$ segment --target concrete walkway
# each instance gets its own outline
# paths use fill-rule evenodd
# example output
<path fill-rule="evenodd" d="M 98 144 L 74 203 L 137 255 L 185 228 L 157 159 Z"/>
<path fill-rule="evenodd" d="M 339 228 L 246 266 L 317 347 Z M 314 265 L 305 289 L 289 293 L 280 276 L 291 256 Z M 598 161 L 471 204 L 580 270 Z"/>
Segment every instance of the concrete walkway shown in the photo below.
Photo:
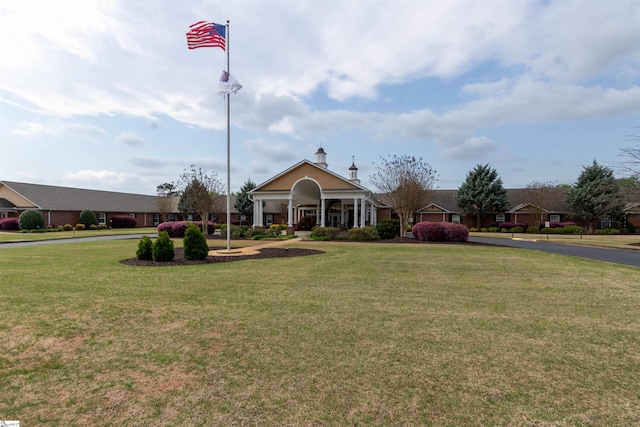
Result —
<path fill-rule="evenodd" d="M 266 243 L 254 246 L 237 248 L 231 248 L 230 250 L 224 249 L 217 249 L 209 251 L 209 256 L 234 256 L 255 255 L 259 253 L 260 249 L 272 247 L 283 246 L 290 243 L 295 242 L 301 241 L 303 237 L 296 237 L 291 239 L 274 241 L 270 241 Z"/>

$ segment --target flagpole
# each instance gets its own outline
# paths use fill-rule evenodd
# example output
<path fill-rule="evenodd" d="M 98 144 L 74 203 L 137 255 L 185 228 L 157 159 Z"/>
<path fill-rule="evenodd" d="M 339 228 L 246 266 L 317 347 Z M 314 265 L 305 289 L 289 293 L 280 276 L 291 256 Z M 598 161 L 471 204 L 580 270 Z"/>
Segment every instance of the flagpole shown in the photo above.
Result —
<path fill-rule="evenodd" d="M 227 251 L 230 251 L 231 231 L 231 201 L 230 178 L 230 94 L 229 90 L 226 94 L 227 126 L 227 222 Z M 229 53 L 230 49 L 230 33 L 229 29 L 231 21 L 227 20 L 226 25 L 226 46 L 227 72 L 230 76 L 230 63 L 229 59 L 230 57 Z"/>

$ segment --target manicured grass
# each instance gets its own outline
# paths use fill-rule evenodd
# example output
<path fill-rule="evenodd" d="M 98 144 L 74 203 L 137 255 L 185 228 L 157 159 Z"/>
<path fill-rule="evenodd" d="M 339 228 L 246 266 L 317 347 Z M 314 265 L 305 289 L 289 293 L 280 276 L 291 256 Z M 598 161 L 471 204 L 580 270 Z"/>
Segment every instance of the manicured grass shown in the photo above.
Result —
<path fill-rule="evenodd" d="M 134 234 L 141 234 L 156 233 L 157 231 L 155 227 L 142 227 L 140 228 L 136 228 L 96 230 L 69 231 L 53 232 L 28 233 L 0 231 L 0 242 L 9 242 L 32 241 L 41 240 L 62 239 L 88 237 L 113 235 Z"/>
<path fill-rule="evenodd" d="M 129 267 L 117 261 L 134 256 L 137 241 L 114 241 L 19 248 L 0 250 L 0 343 L 0 419 L 20 419 L 23 425 L 617 425 L 639 425 L 640 388 L 640 276 L 639 269 L 532 251 L 470 245 L 303 242 L 294 245 L 324 249 L 326 254 L 307 257 L 255 260 L 185 267 Z"/>

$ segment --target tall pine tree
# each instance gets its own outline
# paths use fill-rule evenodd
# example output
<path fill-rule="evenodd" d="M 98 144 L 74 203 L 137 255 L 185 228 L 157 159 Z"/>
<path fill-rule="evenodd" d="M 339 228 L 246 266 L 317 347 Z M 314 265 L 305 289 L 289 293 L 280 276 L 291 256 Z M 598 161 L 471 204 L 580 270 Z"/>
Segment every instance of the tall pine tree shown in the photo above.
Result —
<path fill-rule="evenodd" d="M 589 219 L 589 232 L 593 231 L 594 220 L 601 218 L 605 218 L 616 219 L 622 212 L 624 205 L 623 196 L 620 190 L 619 184 L 614 177 L 612 169 L 600 165 L 594 160 L 592 165 L 584 168 L 577 181 L 573 187 L 568 192 L 566 202 L 571 211 L 572 215 Z"/>
<path fill-rule="evenodd" d="M 456 204 L 467 214 L 472 215 L 476 215 L 477 221 L 477 228 L 480 229 L 482 216 L 489 214 L 501 214 L 505 212 L 508 206 L 508 199 L 501 179 L 495 169 L 491 168 L 488 164 L 484 165 L 478 164 L 473 170 L 468 173 L 465 181 L 459 188 L 456 198 Z"/>

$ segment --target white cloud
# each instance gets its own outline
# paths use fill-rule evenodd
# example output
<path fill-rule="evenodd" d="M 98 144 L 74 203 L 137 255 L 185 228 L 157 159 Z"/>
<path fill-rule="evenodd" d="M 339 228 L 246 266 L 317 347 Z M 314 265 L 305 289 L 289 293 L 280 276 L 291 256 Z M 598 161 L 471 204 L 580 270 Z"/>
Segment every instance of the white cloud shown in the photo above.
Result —
<path fill-rule="evenodd" d="M 133 133 L 129 133 L 125 132 L 118 135 L 115 139 L 115 144 L 121 146 L 136 147 L 140 147 L 144 145 L 144 139 L 138 135 Z"/>
<path fill-rule="evenodd" d="M 259 139 L 245 140 L 243 144 L 248 151 L 258 155 L 263 159 L 273 162 L 287 162 L 297 159 L 296 155 L 286 143 Z"/>

